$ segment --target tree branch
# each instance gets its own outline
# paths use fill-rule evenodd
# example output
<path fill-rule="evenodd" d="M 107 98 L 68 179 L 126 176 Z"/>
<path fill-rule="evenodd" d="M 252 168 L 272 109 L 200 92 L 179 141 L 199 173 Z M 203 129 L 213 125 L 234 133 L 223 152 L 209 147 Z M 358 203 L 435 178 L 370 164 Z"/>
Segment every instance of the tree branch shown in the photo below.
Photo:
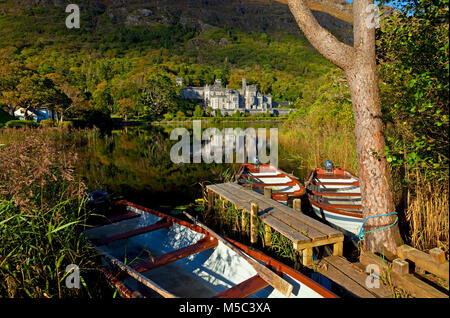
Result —
<path fill-rule="evenodd" d="M 327 59 L 340 68 L 345 70 L 352 66 L 352 65 L 356 51 L 353 47 L 341 42 L 328 31 L 321 26 L 320 25 L 315 18 L 304 0 L 287 0 L 290 9 L 298 25 L 314 48 Z"/>

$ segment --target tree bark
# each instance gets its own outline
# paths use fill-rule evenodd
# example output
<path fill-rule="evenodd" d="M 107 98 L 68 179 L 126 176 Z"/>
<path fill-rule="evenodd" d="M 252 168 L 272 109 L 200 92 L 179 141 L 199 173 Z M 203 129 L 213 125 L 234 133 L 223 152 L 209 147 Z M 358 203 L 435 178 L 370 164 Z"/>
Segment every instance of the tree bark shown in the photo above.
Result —
<path fill-rule="evenodd" d="M 357 158 L 358 158 L 358 170 L 361 184 L 363 218 L 395 212 L 395 206 L 393 201 L 391 175 L 387 161 L 384 155 L 385 140 L 379 95 L 378 78 L 375 55 L 375 28 L 367 23 L 370 11 L 366 13 L 366 8 L 374 2 L 369 0 L 353 0 L 354 30 L 354 48 L 341 42 L 318 24 L 304 0 L 288 0 L 289 7 L 301 29 L 310 42 L 322 55 L 344 71 L 346 75 L 351 95 L 354 114 Z M 386 229 L 366 234 L 364 249 L 372 251 L 396 254 L 397 247 L 401 242 L 398 225 L 397 224 Z M 365 227 L 366 231 L 377 229 L 395 223 L 396 215 L 371 218 L 367 221 Z"/>

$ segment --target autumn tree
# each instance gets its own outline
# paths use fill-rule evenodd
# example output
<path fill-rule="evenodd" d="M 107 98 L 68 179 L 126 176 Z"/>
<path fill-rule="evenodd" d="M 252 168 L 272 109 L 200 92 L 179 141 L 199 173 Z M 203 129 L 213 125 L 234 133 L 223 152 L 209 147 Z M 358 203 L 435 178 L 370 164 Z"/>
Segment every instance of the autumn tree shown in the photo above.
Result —
<path fill-rule="evenodd" d="M 20 107 L 24 109 L 24 118 L 29 120 L 28 115 L 30 110 L 45 107 L 55 112 L 59 112 L 63 109 L 67 108 L 72 102 L 66 94 L 56 87 L 54 82 L 49 78 L 42 76 L 37 73 L 32 73 L 31 75 L 22 77 L 16 86 L 11 88 L 9 91 L 3 92 L 3 101 L 14 104 L 16 107 Z"/>
<path fill-rule="evenodd" d="M 357 158 L 360 181 L 363 218 L 368 218 L 365 227 L 366 231 L 393 225 L 381 231 L 375 231 L 365 235 L 365 249 L 372 251 L 387 252 L 396 254 L 397 245 L 401 243 L 401 239 L 395 215 L 381 216 L 395 211 L 390 170 L 385 154 L 385 141 L 379 93 L 375 48 L 375 14 L 371 7 L 374 1 L 368 0 L 353 0 L 353 19 L 354 45 L 350 46 L 340 41 L 318 23 L 304 0 L 288 0 L 288 5 L 297 23 L 311 44 L 326 58 L 345 72 L 350 91 L 354 114 Z"/>
<path fill-rule="evenodd" d="M 151 75 L 147 78 L 145 86 L 142 91 L 141 98 L 141 102 L 144 106 L 144 111 L 155 119 L 166 113 L 176 109 L 177 103 L 179 99 L 180 90 L 170 78 L 163 74 L 156 73 Z"/>
<path fill-rule="evenodd" d="M 127 121 L 128 115 L 134 110 L 135 106 L 136 103 L 131 99 L 129 98 L 121 98 L 117 103 L 117 108 L 120 115 L 124 117 L 125 121 Z"/>

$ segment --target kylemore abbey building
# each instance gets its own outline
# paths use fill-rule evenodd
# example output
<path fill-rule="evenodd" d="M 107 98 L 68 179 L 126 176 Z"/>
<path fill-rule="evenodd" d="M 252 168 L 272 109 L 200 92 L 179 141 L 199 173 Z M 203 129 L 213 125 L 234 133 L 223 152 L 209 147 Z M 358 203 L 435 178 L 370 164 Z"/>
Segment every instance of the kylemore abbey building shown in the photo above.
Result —
<path fill-rule="evenodd" d="M 182 89 L 182 97 L 186 99 L 195 99 L 202 103 L 206 108 L 211 107 L 214 112 L 219 109 L 223 115 L 225 113 L 232 114 L 238 110 L 242 112 L 257 113 L 263 112 L 266 113 L 268 109 L 270 113 L 274 113 L 277 115 L 289 113 L 290 109 L 279 109 L 274 106 L 271 95 L 264 95 L 253 85 L 247 85 L 245 77 L 242 80 L 242 88 L 237 90 L 232 90 L 227 87 L 223 87 L 220 80 L 216 80 L 214 84 L 201 87 L 193 87 L 189 86 Z M 177 78 L 177 84 L 182 86 L 182 78 Z"/>

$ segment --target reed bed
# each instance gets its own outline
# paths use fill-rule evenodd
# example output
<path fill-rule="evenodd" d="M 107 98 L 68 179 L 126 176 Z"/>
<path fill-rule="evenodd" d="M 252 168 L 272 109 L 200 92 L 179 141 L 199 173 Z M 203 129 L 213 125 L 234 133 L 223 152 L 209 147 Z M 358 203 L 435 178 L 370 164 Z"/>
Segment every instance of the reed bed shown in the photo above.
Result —
<path fill-rule="evenodd" d="M 82 141 L 82 137 L 68 134 L 50 128 L 46 129 L 0 129 L 0 167 L 0 232 L 1 236 L 0 257 L 0 297 L 47 297 L 95 297 L 109 290 L 103 287 L 99 288 L 103 281 L 99 277 L 100 273 L 96 270 L 94 260 L 95 256 L 82 235 L 88 215 L 84 209 L 86 193 L 86 187 L 82 181 L 77 179 L 74 170 L 77 156 L 68 140 Z M 67 277 L 66 267 L 72 264 L 77 265 L 80 269 L 81 288 L 67 288 L 64 281 Z"/>
<path fill-rule="evenodd" d="M 293 163 L 293 167 L 296 171 L 298 177 L 302 179 L 306 178 L 310 169 L 317 167 L 322 167 L 325 160 L 332 160 L 335 166 L 346 168 L 352 172 L 357 173 L 356 147 L 356 143 L 353 131 L 350 127 L 337 125 L 332 123 L 326 123 L 319 127 L 313 128 L 301 122 L 293 123 L 288 122 L 280 131 L 278 136 L 280 149 L 283 159 Z"/>
<path fill-rule="evenodd" d="M 445 251 L 448 259 L 449 249 L 449 184 L 448 179 L 443 181 L 426 181 L 422 173 L 416 172 L 415 176 L 414 187 L 408 191 L 407 198 L 407 203 L 406 218 L 409 223 L 411 245 L 416 248 L 422 250 L 428 250 L 435 247 L 438 247 Z"/>

